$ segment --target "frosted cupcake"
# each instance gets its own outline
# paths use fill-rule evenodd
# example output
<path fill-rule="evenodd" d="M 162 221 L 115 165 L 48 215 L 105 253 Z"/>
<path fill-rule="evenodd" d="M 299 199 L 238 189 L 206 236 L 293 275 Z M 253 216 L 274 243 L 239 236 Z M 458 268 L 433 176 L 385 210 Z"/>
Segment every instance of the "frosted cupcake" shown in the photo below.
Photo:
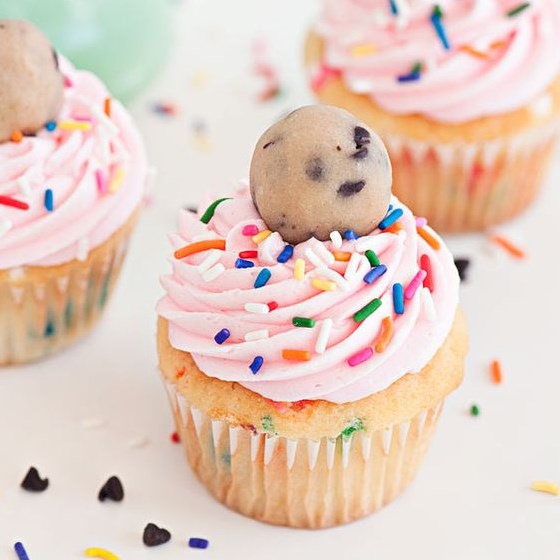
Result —
<path fill-rule="evenodd" d="M 76 70 L 65 60 L 57 56 L 44 36 L 29 23 L 4 19 L 0 24 L 0 103 L 0 365 L 36 360 L 66 346 L 89 330 L 100 316 L 110 296 L 119 273 L 129 238 L 142 200 L 146 177 L 146 159 L 142 142 L 130 116 L 120 104 L 111 98 L 103 84 L 92 74 Z"/>
<path fill-rule="evenodd" d="M 390 194 L 391 168 L 385 148 L 377 136 L 346 111 L 329 107 L 307 107 L 294 112 L 267 131 L 257 143 L 251 167 L 251 195 L 245 186 L 229 198 L 218 199 L 197 216 L 182 211 L 178 232 L 171 238 L 175 249 L 172 274 L 162 279 L 166 294 L 159 304 L 158 346 L 161 371 L 168 390 L 176 425 L 192 468 L 210 492 L 228 507 L 261 521 L 296 527 L 321 528 L 349 522 L 373 512 L 395 497 L 412 481 L 440 415 L 445 397 L 462 382 L 467 333 L 458 305 L 458 278 L 452 257 L 438 236 Z"/>
<path fill-rule="evenodd" d="M 422 0 L 325 0 L 321 17 L 307 41 L 306 54 L 312 87 L 320 101 L 345 107 L 376 128 L 387 145 L 394 170 L 394 193 L 419 215 L 426 216 L 434 227 L 447 231 L 476 230 L 507 220 L 525 209 L 537 194 L 543 182 L 557 137 L 560 112 L 560 54 L 557 47 L 557 37 L 560 32 L 560 4 L 555 0 L 538 0 L 522 4 L 514 0 L 447 0 L 436 4 Z"/>

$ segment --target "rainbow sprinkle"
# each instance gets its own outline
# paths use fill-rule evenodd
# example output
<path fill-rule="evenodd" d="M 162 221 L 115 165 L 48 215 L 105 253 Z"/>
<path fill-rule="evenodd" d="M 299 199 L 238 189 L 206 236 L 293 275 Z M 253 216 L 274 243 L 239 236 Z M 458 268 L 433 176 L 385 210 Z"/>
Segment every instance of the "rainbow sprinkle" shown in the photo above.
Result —
<path fill-rule="evenodd" d="M 255 280 L 254 284 L 254 288 L 257 289 L 262 287 L 265 286 L 271 277 L 271 273 L 269 269 L 265 268 L 263 268 L 259 273 Z"/>
<path fill-rule="evenodd" d="M 368 284 L 372 284 L 376 280 L 378 279 L 387 272 L 387 267 L 381 264 L 381 265 L 373 267 L 363 278 L 363 281 Z"/>
<path fill-rule="evenodd" d="M 231 333 L 228 329 L 224 328 L 217 333 L 214 337 L 215 342 L 220 345 L 224 343 L 231 335 Z"/>
<path fill-rule="evenodd" d="M 349 229 L 344 232 L 344 238 L 347 240 L 354 240 L 358 239 L 358 235 L 352 230 Z"/>
<path fill-rule="evenodd" d="M 44 204 L 45 208 L 48 212 L 52 212 L 54 209 L 54 197 L 52 189 L 48 188 L 45 190 L 44 197 Z"/>
<path fill-rule="evenodd" d="M 200 219 L 201 223 L 208 224 L 214 215 L 216 208 L 222 203 L 232 198 L 227 198 L 222 198 L 215 201 L 207 208 Z"/>
<path fill-rule="evenodd" d="M 512 9 L 506 13 L 507 17 L 514 17 L 516 16 L 525 10 L 530 7 L 530 2 L 525 2 Z"/>
<path fill-rule="evenodd" d="M 247 251 L 242 251 L 238 254 L 241 259 L 250 259 L 257 258 L 258 256 L 258 251 L 252 250 L 245 250 Z"/>
<path fill-rule="evenodd" d="M 396 314 L 404 314 L 404 299 L 403 286 L 399 283 L 395 283 L 393 286 L 393 302 L 394 310 Z"/>
<path fill-rule="evenodd" d="M 398 13 L 398 8 L 397 4 L 395 0 L 389 0 L 389 7 L 392 15 L 396 16 L 399 12 Z"/>
<path fill-rule="evenodd" d="M 511 255 L 516 258 L 521 259 L 525 258 L 526 254 L 524 251 L 509 240 L 502 236 L 497 234 L 495 234 L 490 237 L 490 240 L 497 244 L 504 249 Z"/>
<path fill-rule="evenodd" d="M 383 319 L 382 324 L 382 330 L 376 342 L 375 349 L 376 353 L 383 353 L 387 347 L 392 337 L 393 333 L 393 323 L 392 318 L 388 316 Z"/>
<path fill-rule="evenodd" d="M 369 262 L 372 267 L 375 267 L 380 265 L 380 261 L 377 255 L 373 250 L 369 249 L 365 251 L 365 255 Z"/>
<path fill-rule="evenodd" d="M 341 234 L 337 231 L 336 230 L 331 232 L 329 236 L 332 244 L 335 249 L 340 249 L 342 245 L 343 241 Z"/>
<path fill-rule="evenodd" d="M 241 258 L 238 258 L 235 262 L 235 268 L 239 269 L 243 269 L 250 268 L 254 267 L 256 265 L 252 262 Z"/>
<path fill-rule="evenodd" d="M 401 218 L 404 213 L 402 209 L 396 209 L 392 211 L 379 223 L 378 228 L 382 230 L 386 229 L 394 224 Z"/>
<path fill-rule="evenodd" d="M 0 195 L 0 205 L 6 206 L 22 210 L 29 210 L 29 204 L 25 202 L 21 201 L 5 195 Z"/>
<path fill-rule="evenodd" d="M 559 496 L 560 494 L 560 486 L 552 482 L 548 481 L 535 481 L 530 485 L 531 490 L 539 492 L 547 493 L 552 495 Z"/>
<path fill-rule="evenodd" d="M 24 546 L 21 542 L 16 542 L 14 545 L 14 549 L 17 555 L 19 560 L 29 560 L 26 550 Z"/>
<path fill-rule="evenodd" d="M 287 262 L 293 256 L 294 248 L 293 246 L 288 244 L 283 249 L 277 258 L 277 262 L 281 263 L 282 264 Z"/>
<path fill-rule="evenodd" d="M 354 367 L 370 359 L 373 355 L 373 350 L 371 347 L 367 347 L 348 358 L 347 362 L 349 366 Z"/>
<path fill-rule="evenodd" d="M 115 172 L 109 186 L 109 192 L 113 193 L 117 192 L 120 188 L 123 182 L 125 177 L 125 173 L 123 168 L 119 167 Z"/>
<path fill-rule="evenodd" d="M 193 254 L 211 249 L 225 250 L 226 246 L 226 243 L 224 239 L 215 239 L 211 240 L 206 240 L 192 243 L 182 248 L 175 251 L 173 256 L 177 259 L 182 259 Z"/>
<path fill-rule="evenodd" d="M 93 547 L 85 550 L 85 556 L 99 558 L 103 560 L 120 560 L 118 556 L 107 550 L 101 548 Z"/>
<path fill-rule="evenodd" d="M 319 290 L 324 291 L 332 291 L 336 290 L 337 286 L 334 281 L 317 278 L 313 278 L 311 281 L 312 286 Z"/>
<path fill-rule="evenodd" d="M 298 258 L 295 263 L 294 270 L 294 278 L 299 281 L 303 280 L 305 276 L 305 272 L 306 264 L 304 260 L 300 258 Z"/>
<path fill-rule="evenodd" d="M 423 240 L 427 242 L 429 246 L 435 250 L 439 250 L 441 246 L 440 242 L 430 233 L 426 229 L 417 227 L 417 233 Z"/>
<path fill-rule="evenodd" d="M 57 128 L 57 124 L 56 121 L 50 120 L 52 121 L 48 121 L 45 125 L 45 129 L 49 132 L 53 132 Z"/>
<path fill-rule="evenodd" d="M 269 312 L 271 312 L 275 310 L 279 307 L 279 305 L 276 301 L 272 301 L 265 304 L 268 306 L 269 310 Z"/>
<path fill-rule="evenodd" d="M 305 350 L 291 349 L 282 349 L 282 355 L 283 359 L 293 361 L 308 361 L 311 359 L 311 355 L 309 351 Z"/>
<path fill-rule="evenodd" d="M 319 354 L 323 354 L 325 352 L 333 325 L 333 319 L 328 318 L 322 321 L 315 347 L 315 351 Z"/>
<path fill-rule="evenodd" d="M 497 360 L 493 360 L 491 363 L 490 370 L 491 368 L 491 373 L 492 381 L 497 384 L 501 384 L 503 379 L 502 368 L 500 362 Z"/>
<path fill-rule="evenodd" d="M 354 321 L 358 323 L 362 322 L 375 312 L 382 304 L 382 300 L 378 298 L 375 298 L 355 313 L 353 316 Z"/>
<path fill-rule="evenodd" d="M 426 277 L 426 270 L 419 270 L 412 280 L 410 282 L 406 288 L 404 294 L 405 300 L 411 300 L 414 296 Z"/>
<path fill-rule="evenodd" d="M 351 252 L 334 250 L 332 253 L 335 258 L 335 261 L 342 262 L 348 262 L 353 254 Z"/>
<path fill-rule="evenodd" d="M 424 280 L 424 286 L 429 289 L 430 293 L 434 291 L 434 286 L 432 268 L 430 257 L 426 254 L 423 254 L 420 259 L 420 268 L 426 272 L 426 276 Z"/>
<path fill-rule="evenodd" d="M 243 227 L 242 231 L 242 235 L 251 237 L 258 234 L 259 230 L 257 226 L 255 225 L 247 225 Z"/>
<path fill-rule="evenodd" d="M 301 317 L 293 317 L 292 322 L 293 326 L 297 327 L 312 328 L 315 326 L 315 320 L 311 318 Z"/>
<path fill-rule="evenodd" d="M 206 539 L 200 538 L 196 538 L 192 537 L 191 539 L 190 537 L 188 543 L 190 548 L 202 549 L 206 549 L 209 545 L 209 541 Z M 258 357 L 254 359 L 260 358 L 260 356 L 259 355 Z"/>
<path fill-rule="evenodd" d="M 266 240 L 272 233 L 272 231 L 268 230 L 265 230 L 261 231 L 252 237 L 252 241 L 257 244 L 259 244 Z"/>
<path fill-rule="evenodd" d="M 253 374 L 254 375 L 256 375 L 260 370 L 261 369 L 264 362 L 264 358 L 263 357 L 259 355 L 254 358 L 252 362 L 249 366 L 249 368 Z"/>
<path fill-rule="evenodd" d="M 80 121 L 74 120 L 76 121 L 63 121 L 58 123 L 58 128 L 62 130 L 71 131 L 77 131 L 75 130 L 84 131 L 90 131 L 92 128 L 92 123 L 85 121 Z"/>
<path fill-rule="evenodd" d="M 244 307 L 247 312 L 261 314 L 268 314 L 270 310 L 268 304 L 262 303 L 246 303 Z"/>
<path fill-rule="evenodd" d="M 445 50 L 450 50 L 451 46 L 449 41 L 447 35 L 446 31 L 442 22 L 443 14 L 441 7 L 437 4 L 436 4 L 430 17 L 433 26 Z"/>
<path fill-rule="evenodd" d="M 97 185 L 98 192 L 101 194 L 105 194 L 108 190 L 108 184 L 107 179 L 105 175 L 101 169 L 97 169 L 95 172 L 95 176 Z"/>
<path fill-rule="evenodd" d="M 353 57 L 359 58 L 375 54 L 377 50 L 376 45 L 369 43 L 357 45 L 351 48 L 350 52 Z"/>

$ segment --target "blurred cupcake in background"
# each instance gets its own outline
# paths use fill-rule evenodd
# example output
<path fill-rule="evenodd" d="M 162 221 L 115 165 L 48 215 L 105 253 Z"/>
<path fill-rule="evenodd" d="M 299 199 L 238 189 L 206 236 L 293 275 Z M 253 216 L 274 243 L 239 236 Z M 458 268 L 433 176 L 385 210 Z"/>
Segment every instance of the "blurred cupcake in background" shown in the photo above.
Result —
<path fill-rule="evenodd" d="M 309 35 L 306 46 L 306 58 L 313 90 L 320 101 L 345 107 L 377 129 L 387 145 L 393 165 L 395 194 L 418 215 L 425 216 L 435 228 L 445 231 L 479 230 L 513 217 L 525 209 L 538 193 L 545 177 L 558 134 L 560 111 L 560 52 L 556 41 L 560 32 L 560 4 L 555 0 L 537 0 L 521 3 L 515 0 L 444 0 L 438 3 L 422 0 L 325 0 L 321 17 Z"/>
<path fill-rule="evenodd" d="M 76 70 L 54 51 L 42 33 L 26 21 L 0 20 L 0 27 L 0 192 L 0 365 L 36 360 L 64 347 L 85 333 L 99 318 L 110 296 L 121 267 L 130 234 L 142 204 L 147 172 L 146 158 L 142 141 L 129 115 L 119 103 L 111 98 L 103 84 L 92 74 Z"/>

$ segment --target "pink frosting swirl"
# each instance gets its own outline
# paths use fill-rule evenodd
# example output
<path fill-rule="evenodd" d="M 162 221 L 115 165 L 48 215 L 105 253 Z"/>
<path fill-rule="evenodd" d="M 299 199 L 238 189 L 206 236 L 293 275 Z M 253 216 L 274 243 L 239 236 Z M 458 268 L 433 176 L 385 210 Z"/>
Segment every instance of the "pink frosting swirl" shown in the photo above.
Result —
<path fill-rule="evenodd" d="M 89 250 L 99 245 L 127 221 L 141 201 L 144 193 L 147 167 L 143 144 L 129 114 L 117 101 L 112 100 L 110 119 L 104 113 L 104 100 L 110 96 L 103 84 L 92 73 L 75 70 L 66 60 L 61 59 L 62 70 L 67 79 L 63 107 L 57 121 L 61 123 L 85 123 L 89 130 L 63 130 L 58 126 L 53 132 L 43 129 L 33 137 L 26 137 L 19 143 L 9 142 L 0 144 L 0 195 L 29 204 L 27 211 L 0 204 L 0 270 L 26 265 L 50 266 L 60 264 L 76 258 L 84 258 Z M 53 192 L 54 211 L 48 211 L 45 204 L 45 192 L 48 188 Z"/>
<path fill-rule="evenodd" d="M 208 226 L 190 212 L 181 212 L 178 233 L 170 237 L 175 249 L 202 239 L 225 239 L 226 251 L 198 253 L 181 260 L 172 259 L 173 273 L 161 279 L 166 294 L 158 305 L 158 313 L 169 321 L 169 341 L 174 348 L 191 353 L 198 367 L 208 376 L 235 382 L 272 400 L 291 402 L 306 399 L 322 399 L 337 403 L 354 401 L 382 390 L 407 373 L 419 372 L 434 355 L 450 332 L 458 303 L 458 275 L 451 255 L 443 245 L 437 251 L 417 234 L 415 219 L 409 210 L 393 198 L 394 208 L 402 208 L 401 231 L 394 233 L 377 231 L 356 241 L 344 241 L 340 251 L 355 253 L 358 266 L 355 274 L 344 278 L 347 261 L 322 266 L 315 258 L 316 267 L 306 258 L 306 250 L 321 245 L 330 252 L 334 244 L 312 239 L 295 247 L 294 256 L 283 265 L 276 260 L 285 244 L 276 231 L 257 246 L 250 236 L 243 235 L 243 227 L 254 224 L 261 230 L 266 229 L 245 188 L 232 199 L 220 204 Z M 400 283 L 406 288 L 419 271 L 421 255 L 429 255 L 433 292 L 421 287 L 406 303 L 404 314 L 394 314 L 392 292 L 394 283 Z M 348 363 L 351 357 L 374 344 L 386 316 L 393 319 L 393 335 L 386 349 L 354 367 Z M 372 269 L 363 252 L 372 248 L 388 271 L 372 284 L 364 283 L 363 276 Z M 198 266 L 210 257 L 224 266 L 225 270 L 215 279 L 206 282 Z M 382 303 L 378 310 L 358 324 L 352 315 L 374 298 L 380 298 Z M 234 267 L 240 251 L 258 250 L 254 268 L 240 269 Z M 311 351 L 312 360 L 300 362 L 286 361 L 282 355 L 282 349 L 300 349 Z M 332 325 L 325 352 L 315 352 L 318 337 L 325 321 L 331 319 Z M 246 303 L 266 304 L 275 301 L 279 307 L 266 314 L 247 312 Z M 320 291 L 312 285 L 312 278 L 335 279 L 338 287 L 335 291 Z M 305 278 L 299 281 L 293 276 L 296 258 L 307 259 Z M 255 279 L 264 266 L 270 270 L 271 278 L 264 287 L 254 288 Z M 293 327 L 292 317 L 314 318 L 317 324 L 312 328 Z M 255 376 L 248 367 L 256 356 L 263 356 L 263 367 Z M 230 330 L 231 337 L 220 346 L 213 338 L 223 328 Z M 245 341 L 246 333 L 265 330 L 268 335 L 265 339 Z"/>
<path fill-rule="evenodd" d="M 560 31 L 560 4 L 555 0 L 533 0 L 528 8 L 511 17 L 506 14 L 520 5 L 517 0 L 443 0 L 439 2 L 444 14 L 441 21 L 450 44 L 450 50 L 445 49 L 430 18 L 435 3 L 427 0 L 394 0 L 399 10 L 398 16 L 392 15 L 389 2 L 385 0 L 325 0 L 323 12 L 316 29 L 325 42 L 324 65 L 340 70 L 347 87 L 356 93 L 367 94 L 384 109 L 395 114 L 421 114 L 441 122 L 456 123 L 507 112 L 523 107 L 544 91 L 560 73 L 560 53 L 557 47 L 557 38 Z M 397 77 L 409 74 L 415 63 L 423 64 L 420 79 L 400 82 Z"/>

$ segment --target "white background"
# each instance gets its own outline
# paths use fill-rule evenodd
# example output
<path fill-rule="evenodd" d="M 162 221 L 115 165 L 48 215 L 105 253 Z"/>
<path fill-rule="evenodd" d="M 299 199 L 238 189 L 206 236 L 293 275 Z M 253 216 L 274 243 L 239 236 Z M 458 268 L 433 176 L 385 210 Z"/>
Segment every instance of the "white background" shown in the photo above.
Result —
<path fill-rule="evenodd" d="M 167 232 L 173 230 L 178 207 L 197 202 L 203 192 L 225 193 L 247 173 L 252 147 L 265 127 L 287 110 L 309 101 L 301 61 L 301 41 L 317 7 L 314 2 L 287 0 L 281 2 L 209 0 L 176 5 L 178 38 L 173 57 L 157 84 L 132 107 L 146 138 L 151 160 L 160 170 L 153 204 L 142 217 L 121 282 L 103 321 L 91 336 L 63 354 L 36 365 L 0 372 L 0 559 L 14 559 L 13 542 L 23 540 L 31 560 L 66 560 L 82 557 L 86 546 L 104 546 L 127 560 L 191 558 L 262 560 L 311 557 L 330 559 L 560 559 L 560 498 L 529 491 L 533 479 L 560 481 L 560 372 L 557 364 L 560 270 L 558 169 L 553 173 L 545 192 L 531 211 L 502 230 L 527 248 L 528 259 L 517 261 L 492 247 L 482 234 L 449 239 L 455 255 L 471 257 L 473 264 L 462 290 L 462 301 L 470 322 L 471 346 L 466 382 L 448 401 L 433 445 L 415 483 L 402 497 L 376 515 L 346 527 L 316 533 L 271 527 L 234 514 L 212 500 L 195 480 L 184 460 L 182 448 L 169 442 L 172 425 L 166 396 L 156 373 L 154 304 L 161 293 L 157 277 L 167 271 Z M 255 100 L 263 83 L 253 75 L 252 41 L 266 38 L 272 63 L 279 68 L 284 95 L 266 105 Z M 121 504 L 97 502 L 98 487 L 112 474 L 121 476 L 127 496 Z M 157 549 L 146 549 L 140 539 L 146 522 L 158 523 L 173 532 L 173 541 Z M 38 495 L 27 494 L 18 485 L 31 464 L 52 480 L 48 492 Z M 211 148 L 202 152 L 193 140 L 193 122 L 204 121 Z M 179 109 L 177 117 L 161 117 L 149 109 L 154 100 L 175 103 Z M 495 356 L 503 362 L 505 381 L 500 387 L 491 382 L 487 366 Z M 189 536 L 207 537 L 211 544 L 207 551 L 191 550 L 185 545 Z M 130 439 L 146 436 L 150 443 L 139 450 L 128 447 Z M 97 419 L 105 424 L 97 429 L 85 429 L 82 422 Z M 482 409 L 479 418 L 470 417 L 469 408 L 475 401 Z"/>

